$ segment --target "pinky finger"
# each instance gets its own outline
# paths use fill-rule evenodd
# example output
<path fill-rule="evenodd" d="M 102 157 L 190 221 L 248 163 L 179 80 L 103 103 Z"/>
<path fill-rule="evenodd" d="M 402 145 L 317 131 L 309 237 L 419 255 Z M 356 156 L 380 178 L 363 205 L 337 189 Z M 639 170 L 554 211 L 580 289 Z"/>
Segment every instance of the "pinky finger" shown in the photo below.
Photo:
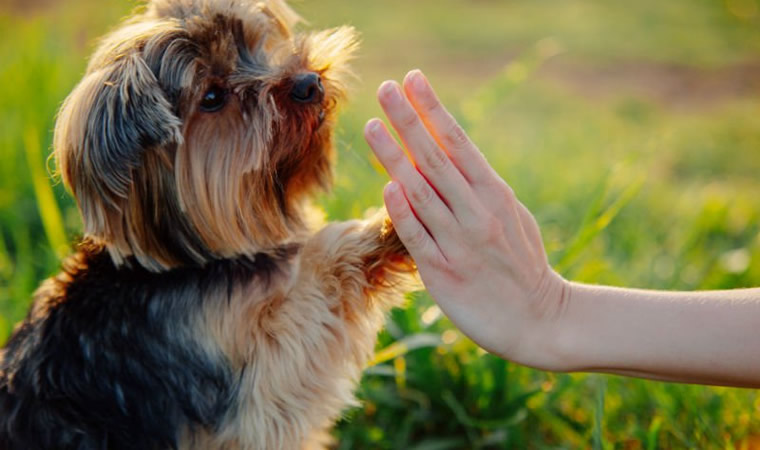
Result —
<path fill-rule="evenodd" d="M 442 257 L 436 243 L 422 224 L 414 214 L 409 203 L 397 182 L 391 182 L 384 188 L 384 199 L 387 210 L 397 234 L 407 249 L 414 260 L 419 263 L 423 261 L 430 261 Z"/>

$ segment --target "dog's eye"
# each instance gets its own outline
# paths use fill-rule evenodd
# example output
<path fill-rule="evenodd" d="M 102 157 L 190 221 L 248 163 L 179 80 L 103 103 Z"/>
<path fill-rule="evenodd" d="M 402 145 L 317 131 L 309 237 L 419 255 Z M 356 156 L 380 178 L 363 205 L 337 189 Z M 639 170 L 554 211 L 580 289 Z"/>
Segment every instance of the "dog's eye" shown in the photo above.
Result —
<path fill-rule="evenodd" d="M 227 94 L 226 90 L 218 86 L 213 86 L 207 90 L 203 96 L 200 103 L 200 109 L 205 112 L 215 112 L 220 110 L 225 105 L 227 98 Z"/>

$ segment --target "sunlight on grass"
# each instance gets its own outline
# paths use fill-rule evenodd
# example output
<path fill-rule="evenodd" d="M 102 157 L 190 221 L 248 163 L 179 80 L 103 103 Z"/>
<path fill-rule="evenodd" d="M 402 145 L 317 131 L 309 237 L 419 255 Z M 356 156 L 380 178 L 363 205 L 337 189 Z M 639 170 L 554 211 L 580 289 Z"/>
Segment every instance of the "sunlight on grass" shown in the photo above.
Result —
<path fill-rule="evenodd" d="M 24 135 L 24 141 L 28 166 L 36 198 L 41 220 L 50 246 L 58 258 L 62 258 L 69 252 L 69 245 L 65 235 L 61 213 L 51 188 L 51 178 L 44 169 L 45 165 L 41 150 L 37 131 L 33 129 L 27 129 Z"/>
<path fill-rule="evenodd" d="M 441 337 L 436 334 L 424 333 L 420 333 L 404 337 L 397 341 L 382 349 L 376 351 L 374 358 L 370 362 L 368 366 L 373 366 L 384 363 L 399 357 L 411 351 L 422 348 L 431 347 L 436 347 L 442 343 Z"/>
<path fill-rule="evenodd" d="M 465 124 L 479 122 L 505 98 L 521 85 L 526 82 L 548 61 L 562 52 L 561 44 L 553 38 L 549 37 L 538 41 L 533 47 L 511 62 L 503 69 L 502 73 L 483 86 L 463 104 L 463 109 Z"/>
<path fill-rule="evenodd" d="M 755 0 L 640 2 L 441 0 L 355 2 L 303 0 L 294 5 L 316 27 L 352 24 L 362 33 L 363 46 L 355 68 L 361 79 L 340 119 L 336 139 L 339 156 L 334 190 L 318 199 L 332 221 L 361 217 L 367 208 L 380 206 L 386 175 L 371 155 L 361 135 L 368 118 L 382 115 L 374 98 L 376 86 L 384 79 L 399 79 L 410 69 L 421 67 L 489 160 L 538 218 L 551 260 L 564 275 L 588 282 L 665 289 L 718 289 L 760 285 L 760 68 L 760 4 Z M 335 431 L 338 449 L 649 448 L 750 448 L 760 434 L 760 395 L 757 391 L 678 385 L 595 375 L 546 373 L 520 367 L 485 353 L 454 328 L 426 293 L 415 293 L 406 308 L 393 311 L 358 393 L 363 405 L 348 412 Z M 75 203 L 45 171 L 56 109 L 82 73 L 95 38 L 136 5 L 131 1 L 74 0 L 44 9 L 0 9 L 0 114 L 0 341 L 26 313 L 30 296 L 41 280 L 55 272 L 69 245 L 67 237 L 82 230 Z"/>
<path fill-rule="evenodd" d="M 555 269 L 560 273 L 565 274 L 576 262 L 582 252 L 589 247 L 591 240 L 608 227 L 612 221 L 635 196 L 641 189 L 644 183 L 644 176 L 628 181 L 629 185 L 615 196 L 611 193 L 612 187 L 610 182 L 606 182 L 604 186 L 591 204 L 575 236 L 570 240 L 558 261 L 555 265 Z M 604 206 L 605 201 L 609 201 L 608 206 Z M 607 199 L 614 196 L 611 202 Z"/>

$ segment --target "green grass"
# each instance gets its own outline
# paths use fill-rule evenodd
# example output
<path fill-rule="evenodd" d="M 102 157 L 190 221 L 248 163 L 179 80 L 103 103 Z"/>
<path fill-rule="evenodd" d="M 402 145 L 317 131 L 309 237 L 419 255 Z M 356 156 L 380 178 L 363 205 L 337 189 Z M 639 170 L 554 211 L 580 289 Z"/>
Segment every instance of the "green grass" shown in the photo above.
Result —
<path fill-rule="evenodd" d="M 760 92 L 747 90 L 736 93 L 731 77 L 742 64 L 760 61 L 760 4 L 755 0 L 586 1 L 576 0 L 414 0 L 362 1 L 297 1 L 296 5 L 315 27 L 354 24 L 363 35 L 363 49 L 356 65 L 361 80 L 337 130 L 340 153 L 335 189 L 319 200 L 333 220 L 355 217 L 381 202 L 381 189 L 387 179 L 361 139 L 364 122 L 380 112 L 372 97 L 382 79 L 402 77 L 410 68 L 422 67 L 493 164 L 538 217 L 552 262 L 566 277 L 587 282 L 665 289 L 717 289 L 760 285 Z M 760 440 L 760 396 L 755 391 L 661 383 L 597 375 L 545 373 L 523 368 L 487 355 L 453 329 L 425 293 L 412 295 L 408 308 L 394 311 L 379 341 L 377 364 L 369 368 L 359 391 L 364 406 L 347 412 L 336 431 L 341 449 L 622 448 L 748 448 L 748 439 Z M 95 37 L 114 25 L 135 3 L 76 0 L 32 11 L 0 10 L 0 248 L 0 341 L 25 314 L 30 295 L 40 280 L 56 271 L 63 244 L 78 234 L 81 225 L 71 198 L 47 176 L 47 158 L 56 108 L 81 75 Z M 709 83 L 661 94 L 674 67 L 683 70 L 681 84 L 713 74 Z M 577 67 L 609 74 L 638 89 L 604 89 L 605 79 L 578 76 Z"/>

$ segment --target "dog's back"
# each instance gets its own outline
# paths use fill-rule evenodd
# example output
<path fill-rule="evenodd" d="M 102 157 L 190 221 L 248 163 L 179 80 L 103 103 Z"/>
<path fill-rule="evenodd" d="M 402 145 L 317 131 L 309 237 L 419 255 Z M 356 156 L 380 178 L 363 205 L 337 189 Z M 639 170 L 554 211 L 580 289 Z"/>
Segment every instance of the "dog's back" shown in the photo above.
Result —
<path fill-rule="evenodd" d="M 158 275 L 140 268 L 116 269 L 107 253 L 100 248 L 86 245 L 68 260 L 62 273 L 44 284 L 38 291 L 29 314 L 10 339 L 0 362 L 0 449 L 136 449 L 177 448 L 181 432 L 192 426 L 215 428 L 234 399 L 235 381 L 219 355 L 212 355 L 193 337 L 192 324 L 204 297 L 201 293 L 213 284 L 207 276 L 222 277 L 235 271 L 222 266 L 215 270 L 187 270 Z"/>

